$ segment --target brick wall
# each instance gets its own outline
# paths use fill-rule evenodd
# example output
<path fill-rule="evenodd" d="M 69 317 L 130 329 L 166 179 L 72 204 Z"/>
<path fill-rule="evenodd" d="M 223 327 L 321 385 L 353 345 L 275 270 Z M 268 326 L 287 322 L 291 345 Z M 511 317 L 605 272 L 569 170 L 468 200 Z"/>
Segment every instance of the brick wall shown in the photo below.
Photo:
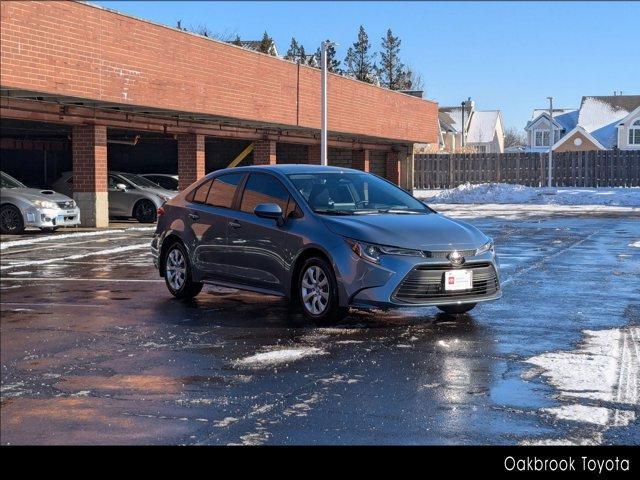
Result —
<path fill-rule="evenodd" d="M 73 192 L 107 192 L 107 129 L 103 126 L 81 125 L 73 127 L 72 136 L 73 182 Z"/>
<path fill-rule="evenodd" d="M 329 166 L 333 166 L 347 168 L 352 168 L 352 150 L 348 149 L 330 148 L 328 150 L 328 162 Z"/>
<path fill-rule="evenodd" d="M 276 142 L 274 141 L 264 140 L 266 141 L 258 141 L 254 142 L 253 161 L 253 165 L 272 165 L 276 164 Z"/>
<path fill-rule="evenodd" d="M 282 164 L 308 164 L 308 151 L 309 147 L 305 145 L 288 144 L 284 143 L 277 143 L 277 163 Z"/>
<path fill-rule="evenodd" d="M 5 87 L 104 101 L 197 113 L 203 113 L 264 123 L 315 128 L 320 128 L 320 72 L 316 69 L 300 66 L 286 61 L 77 2 L 12 2 L 1 2 L 0 48 L 1 58 L 0 84 Z M 437 104 L 335 75 L 329 75 L 329 123 L 332 131 L 409 142 L 437 142 Z"/>

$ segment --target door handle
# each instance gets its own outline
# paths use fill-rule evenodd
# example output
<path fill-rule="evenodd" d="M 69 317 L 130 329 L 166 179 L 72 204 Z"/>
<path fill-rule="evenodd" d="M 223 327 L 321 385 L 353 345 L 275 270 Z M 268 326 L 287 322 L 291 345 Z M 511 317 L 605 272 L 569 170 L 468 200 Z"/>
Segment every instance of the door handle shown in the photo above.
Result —
<path fill-rule="evenodd" d="M 241 228 L 242 225 L 241 224 L 238 220 L 233 220 L 228 222 L 229 226 L 230 226 L 233 228 Z"/>
<path fill-rule="evenodd" d="M 188 214 L 190 218 L 194 221 L 200 220 L 199 219 L 199 215 L 192 213 L 190 213 Z"/>

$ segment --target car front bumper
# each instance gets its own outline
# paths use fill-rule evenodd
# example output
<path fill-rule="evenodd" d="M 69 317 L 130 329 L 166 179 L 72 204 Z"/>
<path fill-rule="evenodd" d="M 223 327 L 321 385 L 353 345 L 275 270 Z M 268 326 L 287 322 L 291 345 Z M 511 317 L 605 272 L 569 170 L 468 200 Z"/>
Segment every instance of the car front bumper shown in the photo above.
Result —
<path fill-rule="evenodd" d="M 496 300 L 502 296 L 499 275 L 499 263 L 496 255 L 491 251 L 468 258 L 462 266 L 454 267 L 447 259 L 388 255 L 381 256 L 379 265 L 360 258 L 350 250 L 346 251 L 339 247 L 340 252 L 333 251 L 336 272 L 338 273 L 341 293 L 340 302 L 342 306 L 392 308 L 466 304 Z M 444 283 L 445 271 L 458 269 L 473 269 L 473 288 L 454 292 L 445 290 Z"/>
<path fill-rule="evenodd" d="M 42 208 L 33 206 L 26 209 L 23 213 L 24 222 L 26 226 L 41 228 L 65 227 L 76 226 L 80 224 L 80 211 L 78 207 L 68 209 L 50 208 Z"/>

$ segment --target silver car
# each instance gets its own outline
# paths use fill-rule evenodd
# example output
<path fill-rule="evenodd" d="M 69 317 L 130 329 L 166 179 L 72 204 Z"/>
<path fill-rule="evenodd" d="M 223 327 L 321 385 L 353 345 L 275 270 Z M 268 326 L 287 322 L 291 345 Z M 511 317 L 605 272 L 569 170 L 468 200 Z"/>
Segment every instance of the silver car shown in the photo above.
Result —
<path fill-rule="evenodd" d="M 305 315 L 319 323 L 334 321 L 344 316 L 349 308 L 436 306 L 446 313 L 459 314 L 469 311 L 479 302 L 494 300 L 501 296 L 498 264 L 492 240 L 471 225 L 440 215 L 395 185 L 377 176 L 356 170 L 306 165 L 278 165 L 245 167 L 217 171 L 197 182 L 160 208 L 156 233 L 151 245 L 155 263 L 171 294 L 179 298 L 189 298 L 199 294 L 205 282 L 285 297 L 300 304 Z"/>
<path fill-rule="evenodd" d="M 74 200 L 64 195 L 51 190 L 30 188 L 4 172 L 0 172 L 0 231 L 4 234 L 20 234 L 28 227 L 35 227 L 48 231 L 53 231 L 62 226 L 76 226 L 80 224 L 80 211 Z"/>
<path fill-rule="evenodd" d="M 121 172 L 108 172 L 108 191 L 109 217 L 113 218 L 124 217 L 128 218 L 133 217 L 142 223 L 152 223 L 156 221 L 158 208 L 166 201 L 175 196 L 176 192 L 163 189 L 156 184 L 139 175 Z M 58 190 L 72 195 L 73 179 L 72 172 L 66 172 L 52 185 Z"/>
<path fill-rule="evenodd" d="M 179 179 L 178 175 L 168 174 L 164 174 L 150 173 L 148 174 L 141 174 L 139 175 L 151 181 L 159 186 L 164 189 L 172 191 L 179 191 Z"/>

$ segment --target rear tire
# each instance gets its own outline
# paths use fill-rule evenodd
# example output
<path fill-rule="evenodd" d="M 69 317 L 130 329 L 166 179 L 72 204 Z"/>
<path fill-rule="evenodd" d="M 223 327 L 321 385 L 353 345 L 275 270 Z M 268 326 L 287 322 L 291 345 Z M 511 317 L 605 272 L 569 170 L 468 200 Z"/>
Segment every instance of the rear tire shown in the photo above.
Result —
<path fill-rule="evenodd" d="M 194 282 L 191 275 L 192 269 L 190 263 L 189 257 L 184 246 L 179 242 L 174 242 L 166 251 L 163 260 L 164 276 L 166 285 L 170 293 L 175 297 L 181 299 L 190 299 L 198 295 L 201 291 L 203 287 L 203 282 Z"/>
<path fill-rule="evenodd" d="M 476 305 L 476 303 L 468 303 L 470 304 L 452 305 L 448 305 L 438 306 L 436 307 L 445 313 L 452 315 L 456 315 L 463 314 L 473 309 Z"/>
<path fill-rule="evenodd" d="M 157 210 L 154 203 L 149 200 L 141 200 L 136 203 L 133 213 L 136 219 L 141 223 L 152 223 L 156 222 L 157 218 Z"/>
<path fill-rule="evenodd" d="M 24 232 L 24 220 L 21 211 L 13 205 L 8 204 L 1 207 L 0 212 L 0 232 L 3 234 L 20 234 Z"/>
<path fill-rule="evenodd" d="M 311 257 L 305 261 L 301 269 L 296 285 L 301 307 L 304 315 L 318 325 L 326 325 L 338 322 L 348 314 L 348 308 L 340 307 L 338 294 L 337 281 L 331 265 L 324 259 L 320 257 Z"/>

